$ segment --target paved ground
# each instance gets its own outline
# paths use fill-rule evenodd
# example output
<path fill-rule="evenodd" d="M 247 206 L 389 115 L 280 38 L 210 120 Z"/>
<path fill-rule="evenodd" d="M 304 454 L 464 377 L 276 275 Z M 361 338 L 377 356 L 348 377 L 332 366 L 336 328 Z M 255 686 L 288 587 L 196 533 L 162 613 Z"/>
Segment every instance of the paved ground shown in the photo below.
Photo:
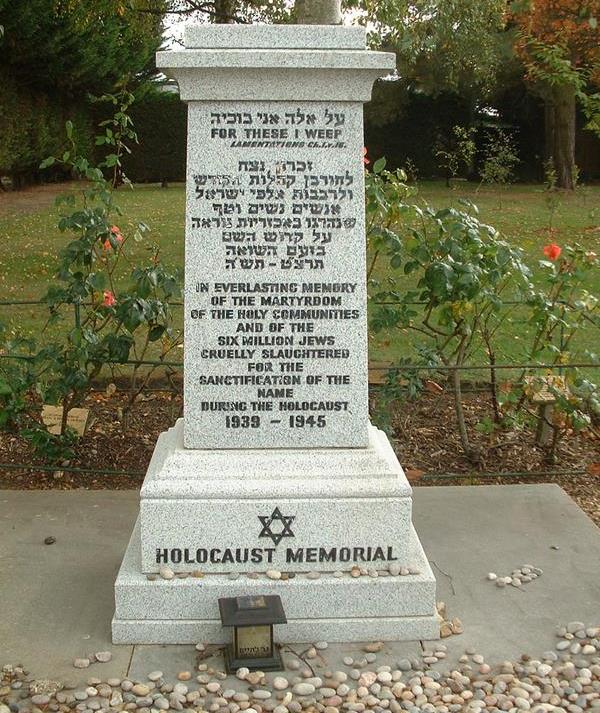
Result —
<path fill-rule="evenodd" d="M 414 495 L 414 520 L 438 580 L 438 599 L 447 602 L 449 615 L 461 617 L 466 633 L 444 640 L 449 648 L 449 660 L 455 658 L 472 645 L 492 663 L 527 652 L 536 655 L 553 646 L 555 624 L 576 619 L 591 624 L 600 624 L 600 531 L 563 491 L 555 485 L 497 486 L 417 488 Z M 163 646 L 113 647 L 110 642 L 110 623 L 113 607 L 113 582 L 137 513 L 138 494 L 134 492 L 90 492 L 0 491 L 0 663 L 23 663 L 35 677 L 53 677 L 77 683 L 92 675 L 141 677 L 157 667 L 167 674 L 194 667 L 195 653 L 192 646 Z M 504 575 L 526 563 L 544 568 L 544 576 L 521 589 L 499 589 L 484 578 L 490 570 Z M 82 672 L 71 667 L 74 657 L 109 648 L 114 654 L 110 664 L 97 664 Z M 315 664 L 316 668 L 337 668 L 342 656 L 361 650 L 357 645 L 331 646 Z M 395 663 L 401 657 L 420 650 L 421 643 L 387 644 L 377 663 Z M 46 536 L 57 537 L 54 545 L 44 545 Z"/>

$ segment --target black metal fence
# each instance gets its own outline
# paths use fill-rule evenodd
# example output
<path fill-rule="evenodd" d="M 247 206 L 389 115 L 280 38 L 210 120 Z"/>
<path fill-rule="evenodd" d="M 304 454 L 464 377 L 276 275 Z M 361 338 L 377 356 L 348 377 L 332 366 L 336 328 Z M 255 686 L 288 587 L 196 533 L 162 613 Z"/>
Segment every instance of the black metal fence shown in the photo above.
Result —
<path fill-rule="evenodd" d="M 515 371 L 555 371 L 559 373 L 575 369 L 600 369 L 600 362 L 577 362 L 570 363 L 516 363 L 452 365 L 438 364 L 433 365 L 403 364 L 396 366 L 392 364 L 369 364 L 369 374 L 379 375 L 402 371 L 438 373 L 451 372 L 476 372 Z M 426 473 L 422 480 L 506 479 L 545 478 L 558 477 L 562 475 L 584 475 L 587 471 L 583 469 L 567 469 L 542 470 L 540 471 L 507 471 L 461 473 L 443 472 Z M 111 470 L 63 466 L 50 466 L 13 463 L 0 463 L 0 470 L 32 470 L 46 472 L 62 471 L 94 475 L 116 476 L 138 478 L 144 475 L 144 471 Z M 162 367 L 172 370 L 183 369 L 183 361 L 159 360 L 146 359 L 140 360 L 131 359 L 113 366 L 139 366 Z M 48 305 L 43 300 L 0 300 L 0 307 L 37 306 Z M 462 387 L 464 392 L 489 391 L 490 386 L 472 383 L 466 388 Z M 34 359 L 30 355 L 18 354 L 0 354 L 0 360 Z M 173 392 L 173 388 L 157 388 L 149 386 L 143 390 L 149 392 Z M 513 300 L 502 301 L 504 306 L 526 305 L 525 301 Z M 600 322 L 586 315 L 587 322 L 600 331 Z M 390 305 L 400 303 L 392 301 L 373 302 L 378 305 Z M 169 304 L 174 307 L 183 307 L 183 301 L 174 301 Z M 74 323 L 78 322 L 77 305 L 73 305 L 74 311 Z M 421 302 L 416 301 L 408 303 L 415 306 L 425 304 Z"/>

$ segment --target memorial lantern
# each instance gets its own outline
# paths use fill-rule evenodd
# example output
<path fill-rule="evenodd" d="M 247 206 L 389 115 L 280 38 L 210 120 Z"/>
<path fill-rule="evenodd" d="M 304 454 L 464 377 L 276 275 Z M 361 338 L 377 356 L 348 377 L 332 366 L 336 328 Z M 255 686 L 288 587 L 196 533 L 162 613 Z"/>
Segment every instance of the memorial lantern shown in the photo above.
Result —
<path fill-rule="evenodd" d="M 283 667 L 278 647 L 273 638 L 273 625 L 287 622 L 280 597 L 260 595 L 218 599 L 221 620 L 223 627 L 233 627 L 233 641 L 227 646 L 225 654 L 226 669 L 228 673 L 234 673 L 243 666 L 251 670 L 273 671 L 282 669 Z"/>

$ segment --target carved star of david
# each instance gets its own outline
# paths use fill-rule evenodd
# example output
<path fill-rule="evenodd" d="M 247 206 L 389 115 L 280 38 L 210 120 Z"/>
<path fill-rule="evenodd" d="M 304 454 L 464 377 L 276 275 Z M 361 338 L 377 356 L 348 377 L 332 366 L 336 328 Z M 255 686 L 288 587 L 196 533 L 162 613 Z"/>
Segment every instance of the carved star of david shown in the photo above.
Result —
<path fill-rule="evenodd" d="M 258 516 L 263 527 L 259 535 L 260 538 L 269 537 L 277 547 L 283 538 L 295 536 L 291 529 L 291 523 L 295 520 L 295 516 L 283 516 L 277 506 L 270 516 Z M 271 526 L 277 522 L 281 523 L 282 529 L 278 529 L 274 532 Z"/>

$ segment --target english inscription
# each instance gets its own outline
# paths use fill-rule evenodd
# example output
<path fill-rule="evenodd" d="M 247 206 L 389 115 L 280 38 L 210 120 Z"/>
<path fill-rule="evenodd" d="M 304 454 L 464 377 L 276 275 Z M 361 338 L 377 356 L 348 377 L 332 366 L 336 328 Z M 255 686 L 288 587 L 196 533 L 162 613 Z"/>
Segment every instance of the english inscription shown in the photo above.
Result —
<path fill-rule="evenodd" d="M 196 549 L 190 548 L 156 548 L 156 564 L 187 564 L 191 565 L 212 564 L 273 564 L 276 548 L 204 548 L 200 547 Z M 284 555 L 285 564 L 304 563 L 349 563 L 390 562 L 397 561 L 393 546 L 363 546 L 361 547 L 286 547 Z"/>

